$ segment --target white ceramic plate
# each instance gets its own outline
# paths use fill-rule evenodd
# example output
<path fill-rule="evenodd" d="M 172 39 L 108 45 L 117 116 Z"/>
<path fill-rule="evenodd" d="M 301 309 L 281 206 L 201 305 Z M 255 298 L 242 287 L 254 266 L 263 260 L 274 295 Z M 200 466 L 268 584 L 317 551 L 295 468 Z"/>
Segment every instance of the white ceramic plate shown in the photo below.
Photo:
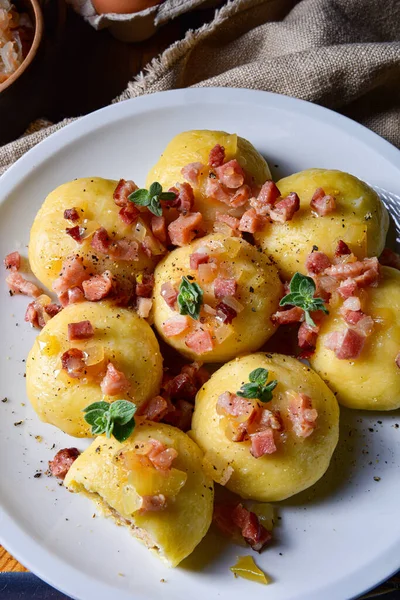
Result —
<path fill-rule="evenodd" d="M 67 493 L 56 481 L 45 476 L 34 478 L 36 471 L 46 471 L 48 460 L 62 447 L 75 445 L 82 449 L 87 442 L 70 438 L 51 426 L 40 423 L 26 400 L 23 363 L 36 334 L 23 321 L 27 298 L 9 297 L 3 280 L 0 297 L 1 364 L 0 371 L 0 397 L 9 397 L 8 403 L 0 403 L 0 540 L 21 562 L 52 585 L 79 600 L 133 600 L 150 600 L 160 595 L 167 600 L 202 600 L 238 600 L 250 594 L 253 600 L 339 600 L 352 598 L 390 576 L 400 567 L 400 443 L 399 413 L 381 414 L 342 411 L 341 440 L 332 465 L 324 479 L 314 488 L 282 504 L 280 525 L 275 530 L 276 543 L 255 560 L 275 581 L 268 588 L 233 577 L 229 569 L 238 554 L 249 553 L 241 548 L 227 545 L 217 536 L 206 539 L 192 557 L 175 570 L 167 569 L 124 530 L 106 519 L 92 517 L 95 507 L 86 499 Z M 400 153 L 384 140 L 350 120 L 312 104 L 264 92 L 224 89 L 190 89 L 157 94 L 114 105 L 88 116 L 53 135 L 22 158 L 0 180 L 0 257 L 17 248 L 25 255 L 30 225 L 45 196 L 56 186 L 73 178 L 95 175 L 113 178 L 132 178 L 140 184 L 168 141 L 180 131 L 197 128 L 222 129 L 245 136 L 267 157 L 275 174 L 286 175 L 312 166 L 346 170 L 378 187 L 397 193 L 400 187 Z"/>

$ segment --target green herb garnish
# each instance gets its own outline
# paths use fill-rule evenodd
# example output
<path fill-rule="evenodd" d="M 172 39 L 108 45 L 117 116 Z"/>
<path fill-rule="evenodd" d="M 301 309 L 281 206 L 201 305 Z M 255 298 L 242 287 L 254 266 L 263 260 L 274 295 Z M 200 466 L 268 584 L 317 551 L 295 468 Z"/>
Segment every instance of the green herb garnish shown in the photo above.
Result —
<path fill-rule="evenodd" d="M 134 415 L 137 409 L 135 404 L 126 400 L 119 400 L 112 403 L 101 401 L 93 403 L 83 410 L 85 420 L 91 427 L 91 434 L 98 435 L 105 433 L 109 439 L 112 435 L 120 442 L 124 442 L 131 434 L 135 427 Z"/>
<path fill-rule="evenodd" d="M 237 394 L 239 396 L 251 399 L 257 399 L 264 403 L 272 400 L 272 392 L 278 384 L 277 380 L 270 381 L 267 385 L 267 382 L 269 373 L 267 369 L 259 368 L 252 371 L 249 375 L 249 383 L 243 384 Z"/>
<path fill-rule="evenodd" d="M 189 315 L 194 319 L 198 320 L 201 306 L 202 305 L 203 291 L 197 283 L 190 282 L 187 277 L 183 276 L 179 289 L 179 293 L 177 299 L 180 315 Z"/>
<path fill-rule="evenodd" d="M 292 278 L 290 282 L 290 293 L 283 297 L 280 301 L 280 305 L 291 305 L 299 307 L 304 310 L 306 323 L 310 326 L 314 327 L 315 323 L 311 317 L 310 311 L 322 310 L 325 314 L 329 314 L 329 312 L 325 306 L 323 298 L 315 298 L 314 296 L 316 289 L 315 281 L 310 277 L 301 274 L 298 271 Z"/>
<path fill-rule="evenodd" d="M 172 192 L 162 192 L 162 186 L 157 182 L 153 182 L 148 189 L 139 189 L 128 196 L 129 200 L 139 206 L 143 206 L 148 208 L 150 212 L 157 216 L 162 216 L 162 208 L 160 202 L 162 200 L 170 201 L 176 199 L 176 194 Z"/>

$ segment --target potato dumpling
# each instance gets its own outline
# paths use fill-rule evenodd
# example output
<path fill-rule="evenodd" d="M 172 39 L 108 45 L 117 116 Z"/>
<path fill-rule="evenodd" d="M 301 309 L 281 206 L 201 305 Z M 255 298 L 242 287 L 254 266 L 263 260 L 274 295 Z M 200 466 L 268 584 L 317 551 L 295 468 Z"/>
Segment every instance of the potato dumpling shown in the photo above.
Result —
<path fill-rule="evenodd" d="M 236 359 L 226 364 L 213 374 L 197 394 L 191 435 L 205 453 L 205 466 L 212 466 L 207 472 L 216 474 L 221 483 L 221 474 L 229 467 L 232 471 L 226 484 L 227 488 L 245 498 L 265 502 L 283 500 L 313 485 L 326 471 L 338 441 L 339 427 L 339 408 L 334 395 L 318 375 L 303 363 L 289 356 L 274 354 L 257 353 Z M 232 442 L 227 434 L 224 417 L 217 413 L 216 405 L 219 397 L 227 391 L 235 394 L 249 379 L 249 374 L 256 369 L 267 369 L 269 373 L 268 381 L 277 380 L 278 384 L 274 390 L 272 401 L 261 406 L 271 411 L 279 411 L 283 427 L 282 433 L 274 433 L 277 451 L 256 458 L 250 453 L 251 441 Z M 305 394 L 311 398 L 312 406 L 317 412 L 316 427 L 308 437 L 298 437 L 289 416 L 289 404 L 292 393 Z"/>
<path fill-rule="evenodd" d="M 240 353 L 257 350 L 274 333 L 275 327 L 270 318 L 277 308 L 284 290 L 276 270 L 267 257 L 243 239 L 235 237 L 226 238 L 218 233 L 194 241 L 189 245 L 172 251 L 156 268 L 153 307 L 154 326 L 165 341 L 186 356 L 206 362 L 217 362 L 229 360 Z M 203 293 L 198 320 L 189 316 L 179 315 L 179 306 L 173 295 L 179 290 L 183 276 L 192 284 L 199 285 Z M 193 261 L 197 256 L 201 262 L 196 269 Z M 168 294 L 172 291 L 172 301 L 168 303 Z"/>
<path fill-rule="evenodd" d="M 102 400 L 111 401 L 121 399 L 133 400 L 138 406 L 158 393 L 162 376 L 162 358 L 157 340 L 150 326 L 133 311 L 113 306 L 106 302 L 94 303 L 82 303 L 69 305 L 49 321 L 37 337 L 27 359 L 26 379 L 28 397 L 41 420 L 56 426 L 68 434 L 79 437 L 91 437 L 89 425 L 85 422 L 82 410 L 92 403 Z M 127 391 L 110 396 L 103 395 L 100 385 L 105 373 L 108 360 L 127 378 L 130 385 Z M 81 378 L 70 377 L 62 367 L 61 356 L 72 347 L 82 350 L 86 355 L 87 374 Z M 89 320 L 94 330 L 94 335 L 90 339 L 75 341 L 68 341 L 68 324 L 81 322 Z"/>
<path fill-rule="evenodd" d="M 137 425 L 132 435 L 123 443 L 101 436 L 95 439 L 88 449 L 83 452 L 73 464 L 63 483 L 70 491 L 83 493 L 98 503 L 106 515 L 113 517 L 118 524 L 129 527 L 132 534 L 140 540 L 154 553 L 169 566 L 174 567 L 190 554 L 205 535 L 211 523 L 213 508 L 213 482 L 202 470 L 202 453 L 198 446 L 182 431 L 167 425 L 145 421 Z M 137 459 L 137 454 L 150 439 L 159 441 L 169 448 L 174 448 L 178 454 L 172 464 L 172 474 L 154 470 L 149 477 L 143 478 Z M 146 512 L 138 510 L 141 504 L 139 494 L 158 494 L 161 489 L 166 497 L 166 507 L 160 511 Z M 183 487 L 172 497 L 167 494 L 175 493 L 183 482 Z"/>
<path fill-rule="evenodd" d="M 82 178 L 63 184 L 49 194 L 38 212 L 31 229 L 29 247 L 29 261 L 33 273 L 47 288 L 52 289 L 52 284 L 60 273 L 63 261 L 68 255 L 81 255 L 90 274 L 99 274 L 109 269 L 116 277 L 129 278 L 145 270 L 152 270 L 156 262 L 155 258 L 150 259 L 139 248 L 138 261 L 116 260 L 94 250 L 91 245 L 92 235 L 99 227 L 104 227 L 111 238 L 115 241 L 125 238 L 134 240 L 134 225 L 127 225 L 119 216 L 120 207 L 114 203 L 113 194 L 118 182 L 99 178 Z M 79 243 L 66 233 L 66 229 L 77 225 L 85 229 L 83 243 Z M 72 222 L 64 218 L 64 211 L 75 207 L 80 219 Z"/>
<path fill-rule="evenodd" d="M 338 401 L 346 407 L 369 410 L 393 410 L 400 407 L 400 367 L 396 362 L 396 357 L 400 363 L 400 272 L 390 267 L 382 267 L 382 277 L 377 288 L 369 287 L 361 297 L 362 311 L 374 319 L 374 328 L 371 335 L 367 337 L 363 350 L 357 359 L 350 360 L 338 359 L 332 350 L 325 347 L 325 339 L 330 333 L 345 329 L 346 325 L 339 312 L 340 306 L 330 308 L 330 315 L 324 319 L 318 338 L 315 352 L 309 360 L 313 367 L 337 395 Z"/>
<path fill-rule="evenodd" d="M 332 259 L 338 240 L 344 240 L 359 259 L 368 256 L 379 256 L 384 247 L 389 223 L 388 214 L 375 191 L 366 184 L 350 174 L 335 170 L 309 169 L 284 178 L 276 183 L 283 197 L 292 192 L 296 192 L 300 199 L 300 210 L 296 212 L 292 220 L 282 223 L 267 224 L 263 231 L 255 234 L 256 241 L 269 256 L 273 257 L 278 269 L 285 279 L 289 280 L 296 271 L 306 273 L 305 262 L 314 245 Z M 326 194 L 333 195 L 336 200 L 336 210 L 325 216 L 315 216 L 309 204 L 316 189 L 322 187 Z"/>
<path fill-rule="evenodd" d="M 237 160 L 248 176 L 248 184 L 260 187 L 267 179 L 271 179 L 271 174 L 268 165 L 264 159 L 249 141 L 236 135 L 220 131 L 200 130 L 194 130 L 181 133 L 174 137 L 164 150 L 159 160 L 149 172 L 146 181 L 147 188 L 153 181 L 158 181 L 166 190 L 185 180 L 181 172 L 182 168 L 191 163 L 201 163 L 206 166 L 201 178 L 206 180 L 209 174 L 208 165 L 209 154 L 212 148 L 218 144 L 225 148 L 225 160 L 229 161 L 233 159 Z M 234 216 L 241 216 L 245 209 L 231 207 L 206 195 L 202 184 L 195 192 L 195 201 L 193 211 L 202 212 L 204 228 L 207 232 L 211 232 L 215 221 L 216 213 L 221 212 L 230 214 Z"/>

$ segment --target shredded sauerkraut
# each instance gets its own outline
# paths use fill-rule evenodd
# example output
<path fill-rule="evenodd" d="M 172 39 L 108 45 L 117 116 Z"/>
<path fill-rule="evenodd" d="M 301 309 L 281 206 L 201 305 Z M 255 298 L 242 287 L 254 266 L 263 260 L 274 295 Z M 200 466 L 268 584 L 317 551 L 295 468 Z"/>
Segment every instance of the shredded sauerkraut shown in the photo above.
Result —
<path fill-rule="evenodd" d="M 34 31 L 32 23 L 29 17 L 26 13 L 18 13 L 9 0 L 0 0 L 0 83 L 6 81 L 19 67 L 28 53 L 32 43 Z"/>

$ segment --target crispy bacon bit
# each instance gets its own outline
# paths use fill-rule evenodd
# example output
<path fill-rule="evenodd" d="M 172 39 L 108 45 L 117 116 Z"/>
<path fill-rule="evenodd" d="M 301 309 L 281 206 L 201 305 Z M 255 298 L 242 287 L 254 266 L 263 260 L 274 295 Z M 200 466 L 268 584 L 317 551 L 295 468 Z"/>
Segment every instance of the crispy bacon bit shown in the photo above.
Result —
<path fill-rule="evenodd" d="M 79 243 L 81 243 L 83 239 L 83 236 L 85 232 L 84 228 L 83 228 L 78 225 L 76 225 L 76 226 L 68 228 L 65 229 L 66 233 L 75 241 Z"/>
<path fill-rule="evenodd" d="M 343 304 L 340 311 L 343 314 L 348 311 L 361 311 L 361 302 L 359 298 L 355 296 L 350 296 L 352 297 L 347 298 Z"/>
<path fill-rule="evenodd" d="M 212 337 L 208 330 L 200 330 L 186 336 L 185 342 L 186 346 L 191 350 L 197 354 L 201 354 L 212 351 L 214 345 Z"/>
<path fill-rule="evenodd" d="M 61 306 L 54 303 L 47 304 L 44 308 L 45 313 L 51 318 L 52 318 L 62 310 L 62 308 Z"/>
<path fill-rule="evenodd" d="M 214 281 L 213 290 L 214 288 L 214 294 L 216 298 L 223 298 L 227 296 L 235 296 L 237 289 L 237 284 L 236 280 L 232 278 L 226 279 L 221 277 L 217 277 Z"/>
<path fill-rule="evenodd" d="M 336 247 L 334 255 L 336 259 L 337 258 L 351 254 L 351 251 L 349 247 L 343 240 L 339 240 Z"/>
<path fill-rule="evenodd" d="M 317 326 L 314 327 L 309 325 L 305 322 L 303 322 L 300 327 L 298 331 L 298 344 L 300 348 L 308 350 L 309 349 L 315 348 L 319 330 L 319 327 Z"/>
<path fill-rule="evenodd" d="M 152 308 L 153 300 L 150 298 L 138 297 L 137 300 L 137 304 L 136 308 L 137 310 L 137 314 L 142 318 L 148 318 L 150 314 Z"/>
<path fill-rule="evenodd" d="M 244 184 L 245 174 L 242 168 L 236 159 L 234 159 L 220 166 L 215 168 L 216 173 L 219 180 L 222 184 L 231 189 L 235 189 L 239 188 Z"/>
<path fill-rule="evenodd" d="M 168 231 L 170 238 L 172 244 L 176 246 L 184 246 L 191 242 L 195 237 L 199 231 L 202 221 L 202 215 L 199 211 L 195 213 L 189 213 L 185 215 L 181 215 L 174 221 L 169 224 Z"/>
<path fill-rule="evenodd" d="M 91 242 L 91 246 L 98 252 L 102 254 L 108 254 L 111 241 L 110 237 L 109 237 L 108 233 L 104 227 L 100 227 L 93 235 Z"/>
<path fill-rule="evenodd" d="M 164 394 L 171 399 L 177 399 L 182 398 L 188 400 L 194 400 L 196 394 L 199 386 L 195 380 L 195 377 L 189 373 L 182 372 L 166 381 L 163 381 L 162 389 Z"/>
<path fill-rule="evenodd" d="M 113 197 L 114 201 L 117 206 L 123 207 L 127 205 L 129 201 L 127 197 L 139 188 L 133 181 L 129 180 L 120 179 L 115 190 L 114 189 Z"/>
<path fill-rule="evenodd" d="M 244 206 L 251 197 L 251 189 L 248 185 L 244 184 L 244 185 L 240 186 L 237 190 L 233 196 L 230 201 L 230 205 L 235 208 Z"/>
<path fill-rule="evenodd" d="M 222 145 L 216 144 L 211 150 L 209 154 L 208 165 L 212 168 L 216 168 L 222 166 L 224 162 L 225 158 L 225 149 Z"/>
<path fill-rule="evenodd" d="M 89 339 L 94 336 L 94 330 L 92 324 L 88 319 L 83 321 L 74 323 L 68 323 L 68 340 L 71 341 Z"/>
<path fill-rule="evenodd" d="M 171 402 L 163 397 L 158 395 L 152 398 L 144 404 L 139 407 L 138 413 L 137 411 L 138 416 L 144 416 L 147 420 L 151 420 L 157 422 L 164 418 L 165 415 L 172 410 L 175 410 Z"/>
<path fill-rule="evenodd" d="M 163 443 L 155 439 L 150 439 L 147 446 L 143 450 L 143 454 L 149 458 L 155 468 L 164 471 L 170 470 L 172 466 L 172 462 L 177 458 L 178 452 L 174 448 L 165 446 Z"/>
<path fill-rule="evenodd" d="M 69 470 L 73 463 L 78 457 L 80 455 L 80 451 L 76 448 L 66 448 L 57 452 L 53 460 L 49 461 L 49 469 L 52 475 L 53 476 L 63 480 L 66 476 Z"/>
<path fill-rule="evenodd" d="M 190 318 L 186 315 L 176 315 L 166 320 L 162 325 L 162 329 L 164 334 L 168 337 L 173 337 L 181 334 L 189 329 L 190 325 Z"/>
<path fill-rule="evenodd" d="M 134 223 L 140 215 L 140 211 L 136 205 L 132 202 L 128 202 L 127 205 L 122 207 L 119 212 L 119 215 L 121 219 L 125 224 L 130 225 Z"/>
<path fill-rule="evenodd" d="M 271 316 L 272 322 L 277 325 L 297 323 L 298 322 L 302 322 L 304 319 L 304 311 L 299 307 L 294 307 L 287 310 L 278 311 Z"/>
<path fill-rule="evenodd" d="M 18 251 L 14 251 L 6 256 L 4 260 L 5 269 L 13 271 L 17 271 L 20 269 L 21 263 L 21 259 L 20 255 Z"/>
<path fill-rule="evenodd" d="M 274 432 L 271 427 L 267 427 L 261 431 L 250 435 L 251 443 L 251 448 L 250 452 L 254 458 L 259 458 L 267 454 L 272 454 L 277 451 L 274 439 Z"/>
<path fill-rule="evenodd" d="M 238 230 L 240 221 L 239 220 L 239 219 L 230 215 L 218 212 L 216 212 L 216 221 L 219 222 L 224 223 L 230 227 L 234 231 Z"/>
<path fill-rule="evenodd" d="M 318 251 L 314 252 L 311 252 L 308 256 L 306 260 L 306 268 L 308 272 L 314 274 L 318 274 L 322 272 L 326 269 L 331 266 L 331 261 L 325 253 Z"/>
<path fill-rule="evenodd" d="M 300 206 L 300 200 L 298 196 L 295 192 L 291 192 L 290 194 L 276 203 L 273 208 L 269 211 L 269 215 L 272 220 L 277 222 L 284 223 L 292 219 L 295 213 L 299 210 Z"/>
<path fill-rule="evenodd" d="M 271 541 L 272 537 L 272 533 L 263 527 L 255 513 L 248 511 L 242 504 L 238 504 L 232 511 L 232 519 L 234 524 L 238 526 L 241 530 L 242 535 L 246 542 L 250 545 L 252 549 L 258 552 L 261 552 L 265 545 Z"/>
<path fill-rule="evenodd" d="M 35 284 L 27 280 L 19 273 L 13 270 L 6 278 L 6 282 L 12 294 L 20 294 L 30 296 L 36 298 L 42 294 L 42 290 Z"/>
<path fill-rule="evenodd" d="M 396 357 L 395 362 L 398 368 L 400 368 L 400 352 L 399 352 Z"/>
<path fill-rule="evenodd" d="M 84 281 L 82 283 L 83 290 L 86 300 L 91 301 L 98 301 L 103 299 L 109 295 L 113 289 L 114 278 L 110 271 L 106 271 L 100 275 L 95 275 Z"/>
<path fill-rule="evenodd" d="M 227 324 L 232 324 L 233 319 L 237 317 L 237 311 L 223 302 L 219 302 L 216 307 L 216 317 L 224 323 Z"/>
<path fill-rule="evenodd" d="M 79 349 L 75 348 L 71 348 L 62 354 L 61 358 L 62 368 L 67 372 L 70 377 L 79 379 L 84 376 L 86 367 L 84 353 Z"/>
<path fill-rule="evenodd" d="M 64 219 L 69 220 L 73 222 L 78 221 L 80 217 L 79 218 L 79 214 L 76 209 L 77 208 L 69 208 L 71 209 L 66 209 L 64 212 Z"/>
<path fill-rule="evenodd" d="M 400 255 L 392 250 L 388 248 L 385 248 L 382 253 L 379 259 L 380 264 L 394 268 L 398 270 L 400 270 Z"/>
<path fill-rule="evenodd" d="M 170 204 L 176 208 L 176 209 L 184 214 L 190 213 L 193 207 L 194 201 L 194 194 L 193 189 L 189 183 L 185 182 L 181 183 L 178 183 L 167 191 L 177 194 L 175 200 Z"/>
<path fill-rule="evenodd" d="M 311 200 L 310 205 L 314 212 L 316 212 L 318 216 L 325 216 L 329 214 L 335 210 L 336 206 L 336 202 L 335 198 L 331 195 L 326 195 L 324 190 L 321 188 L 317 188 Z"/>
<path fill-rule="evenodd" d="M 200 252 L 196 252 L 190 255 L 190 269 L 197 270 L 199 265 L 208 263 L 210 259 L 210 256 L 206 253 Z"/>
<path fill-rule="evenodd" d="M 112 243 L 110 247 L 109 254 L 112 258 L 116 260 L 127 261 L 136 261 L 139 259 L 138 252 L 139 247 L 137 242 L 134 240 L 130 240 L 126 238 L 123 238 L 119 240 Z"/>
<path fill-rule="evenodd" d="M 256 210 L 257 214 L 264 216 L 268 215 L 270 210 L 273 206 L 280 195 L 280 192 L 276 185 L 272 180 L 267 180 L 263 185 L 257 197 L 250 200 L 250 205 Z"/>
<path fill-rule="evenodd" d="M 157 495 L 149 495 L 141 496 L 141 506 L 138 512 L 142 514 L 149 512 L 157 512 L 163 510 L 167 507 L 167 500 L 164 494 L 159 494 Z"/>
<path fill-rule="evenodd" d="M 178 294 L 178 292 L 170 282 L 167 282 L 162 284 L 161 289 L 161 295 L 167 304 L 170 308 L 174 308 L 175 304 Z"/>
<path fill-rule="evenodd" d="M 216 200 L 224 203 L 230 206 L 230 203 L 233 193 L 226 188 L 217 178 L 208 177 L 205 192 L 207 196 Z"/>
<path fill-rule="evenodd" d="M 358 288 L 357 284 L 353 279 L 349 278 L 340 283 L 339 288 L 338 286 L 337 291 L 342 298 L 346 299 L 353 296 L 356 292 Z"/>
<path fill-rule="evenodd" d="M 355 359 L 359 357 L 364 347 L 366 336 L 359 333 L 354 328 L 348 328 L 344 331 L 336 331 L 325 337 L 325 347 L 334 351 L 337 358 L 345 360 Z"/>
<path fill-rule="evenodd" d="M 67 298 L 67 304 L 70 304 L 82 302 L 86 299 L 81 288 L 77 287 L 72 287 L 66 292 Z"/>
<path fill-rule="evenodd" d="M 254 208 L 251 208 L 244 213 L 241 218 L 239 224 L 239 230 L 245 232 L 254 233 L 258 231 L 262 230 L 265 224 L 265 218 L 258 214 Z"/>
<path fill-rule="evenodd" d="M 43 309 L 42 305 L 38 305 L 37 306 L 35 302 L 31 302 L 27 307 L 24 319 L 25 321 L 31 323 L 32 327 L 40 328 L 44 327 L 45 323 L 43 315 Z"/>
<path fill-rule="evenodd" d="M 315 428 L 318 415 L 317 410 L 312 408 L 312 401 L 310 397 L 302 393 L 291 392 L 292 397 L 289 404 L 288 411 L 288 416 L 292 423 L 294 433 L 299 437 L 305 438 L 311 435 Z"/>
<path fill-rule="evenodd" d="M 154 275 L 152 274 L 148 275 L 143 273 L 142 277 L 142 281 L 136 281 L 136 289 L 135 287 L 136 295 L 145 298 L 150 298 L 152 295 L 154 284 Z"/>
<path fill-rule="evenodd" d="M 220 395 L 217 400 L 216 409 L 217 413 L 221 415 L 230 415 L 235 417 L 242 416 L 247 418 L 251 416 L 255 408 L 254 404 L 251 399 L 247 399 L 227 391 Z"/>
<path fill-rule="evenodd" d="M 189 182 L 191 185 L 198 186 L 199 182 L 199 177 L 205 167 L 202 163 L 198 162 L 190 163 L 181 169 L 181 173 L 185 180 Z"/>
<path fill-rule="evenodd" d="M 80 287 L 85 279 L 88 279 L 88 275 L 84 266 L 82 257 L 73 255 L 74 256 L 67 256 L 63 263 L 61 274 L 53 283 L 53 289 L 59 296 L 74 287 Z"/>
<path fill-rule="evenodd" d="M 109 396 L 113 396 L 122 394 L 126 392 L 131 388 L 130 383 L 123 372 L 116 369 L 112 362 L 108 362 L 107 367 L 106 374 L 100 384 L 101 389 L 103 394 Z"/>
<path fill-rule="evenodd" d="M 323 274 L 334 278 L 338 281 L 344 281 L 349 278 L 354 279 L 354 280 L 358 287 L 377 286 L 380 275 L 379 263 L 377 257 L 367 258 L 363 260 L 350 263 L 342 263 L 334 265 L 325 270 Z"/>
<path fill-rule="evenodd" d="M 167 233 L 166 222 L 165 217 L 161 216 L 153 216 L 151 220 L 151 229 L 154 236 L 156 238 L 161 242 L 165 244 L 167 240 Z"/>

